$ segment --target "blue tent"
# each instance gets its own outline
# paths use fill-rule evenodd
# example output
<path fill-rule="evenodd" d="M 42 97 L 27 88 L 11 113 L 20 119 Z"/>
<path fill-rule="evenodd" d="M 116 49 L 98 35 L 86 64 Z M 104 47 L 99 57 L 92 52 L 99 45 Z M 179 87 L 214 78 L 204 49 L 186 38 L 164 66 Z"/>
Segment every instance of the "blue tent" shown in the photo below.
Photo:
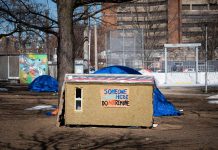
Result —
<path fill-rule="evenodd" d="M 116 65 L 118 66 L 112 66 L 106 67 L 96 71 L 96 72 L 93 73 L 95 74 L 140 74 L 141 76 L 141 73 L 131 68 L 124 66 L 120 66 Z"/>
<path fill-rule="evenodd" d="M 174 105 L 165 98 L 165 97 L 155 85 L 155 87 L 153 93 L 153 109 L 154 111 L 153 116 L 178 116 L 182 114 L 177 110 L 176 109 Z M 136 74 L 141 75 L 141 73 L 131 68 L 123 66 L 110 66 L 101 69 L 93 73 L 96 74 Z"/>
<path fill-rule="evenodd" d="M 44 75 L 40 76 L 33 80 L 29 86 L 28 85 L 28 89 L 31 91 L 40 92 L 57 92 L 58 90 L 58 84 L 57 80 L 52 77 L 48 75 Z"/>
<path fill-rule="evenodd" d="M 153 104 L 154 116 L 177 116 L 181 115 L 180 111 L 178 111 L 172 103 L 168 101 L 167 100 L 164 95 L 160 92 L 160 90 L 156 87 L 153 92 Z"/>

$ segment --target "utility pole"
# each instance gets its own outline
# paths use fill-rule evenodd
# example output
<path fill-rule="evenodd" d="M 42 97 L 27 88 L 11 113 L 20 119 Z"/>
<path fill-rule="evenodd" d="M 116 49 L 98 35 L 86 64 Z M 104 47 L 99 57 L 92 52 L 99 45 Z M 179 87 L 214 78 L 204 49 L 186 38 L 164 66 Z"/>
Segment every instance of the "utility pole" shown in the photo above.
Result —
<path fill-rule="evenodd" d="M 95 41 L 95 71 L 99 70 L 98 69 L 98 57 L 97 44 L 97 22 L 95 18 L 95 21 L 94 32 L 95 30 L 94 35 L 95 39 L 94 37 Z M 95 12 L 97 9 L 96 8 L 96 4 L 95 7 Z"/>
<path fill-rule="evenodd" d="M 88 70 L 89 66 L 88 60 L 89 56 L 88 51 L 89 51 L 89 47 L 88 34 L 89 30 L 88 32 L 88 6 L 86 5 L 84 5 L 84 13 L 85 17 L 84 22 L 85 29 L 84 30 L 84 43 L 83 52 L 84 56 L 83 54 L 84 64 L 84 73 L 89 73 L 89 68 Z"/>
<path fill-rule="evenodd" d="M 91 46 L 91 29 L 89 29 L 89 37 L 88 41 L 89 45 L 88 54 L 89 55 L 88 58 L 88 65 L 89 63 L 88 67 L 90 73 L 91 60 L 91 55 L 90 57 L 91 53 L 90 54 Z"/>
<path fill-rule="evenodd" d="M 207 52 L 208 54 L 208 48 L 207 50 L 208 45 L 207 41 L 208 43 L 207 38 L 208 40 L 207 30 L 207 24 L 205 27 L 205 93 L 209 92 L 208 91 L 208 87 L 206 86 L 208 86 L 207 79 L 208 63 L 208 59 L 207 56 L 208 58 Z"/>
<path fill-rule="evenodd" d="M 45 53 L 47 53 L 48 59 L 50 62 L 51 58 L 49 44 L 49 36 L 47 32 L 46 34 L 46 39 L 45 43 L 46 41 L 45 47 L 46 45 L 46 49 Z M 47 27 L 49 27 L 49 23 L 48 19 L 45 20 L 46 26 Z M 45 14 L 47 18 L 49 15 L 49 10 L 46 10 Z"/>

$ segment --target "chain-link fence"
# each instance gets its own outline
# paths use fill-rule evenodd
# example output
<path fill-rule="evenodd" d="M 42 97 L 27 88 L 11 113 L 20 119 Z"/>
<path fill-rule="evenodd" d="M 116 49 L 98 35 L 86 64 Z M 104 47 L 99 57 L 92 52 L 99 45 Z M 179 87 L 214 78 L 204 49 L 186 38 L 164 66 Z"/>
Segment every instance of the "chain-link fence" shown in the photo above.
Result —
<path fill-rule="evenodd" d="M 139 70 L 144 69 L 148 69 L 152 71 L 155 77 L 160 84 L 165 85 L 192 85 L 203 84 L 206 80 L 204 77 L 206 70 L 206 63 L 205 58 L 202 54 L 203 50 L 200 43 L 175 44 L 168 44 L 172 47 L 168 47 L 167 52 L 162 43 L 162 48 L 160 48 L 161 42 L 155 44 L 150 38 L 150 42 L 146 41 L 148 38 L 143 30 L 144 29 L 130 30 L 118 30 L 110 31 L 106 39 L 106 66 L 117 65 L 121 65 L 130 67 Z M 218 83 L 217 73 L 218 69 L 218 60 L 207 60 L 207 72 L 210 72 L 208 80 L 210 80 L 212 85 Z M 174 45 L 179 45 L 178 47 Z"/>
<path fill-rule="evenodd" d="M 118 30 L 110 31 L 107 36 L 106 45 L 106 66 L 117 65 L 121 65 L 126 66 L 137 69 L 140 68 L 144 68 L 152 70 L 154 72 L 165 72 L 165 57 L 164 44 L 161 45 L 162 41 L 155 43 L 150 39 L 148 43 L 145 33 L 143 29 L 136 29 L 132 30 L 127 29 Z M 205 57 L 200 58 L 200 54 L 203 50 L 199 47 L 198 56 L 196 56 L 196 51 L 195 47 L 176 47 L 167 49 L 167 72 L 196 72 L 196 58 L 198 61 L 198 72 L 205 72 Z M 208 61 L 208 71 L 211 72 L 218 71 L 218 61 L 214 60 L 212 61 Z"/>
<path fill-rule="evenodd" d="M 205 81 L 209 81 L 211 85 L 213 84 L 217 84 L 218 80 L 216 71 L 218 71 L 218 61 L 211 61 L 205 60 L 205 57 L 199 57 L 199 50 L 203 51 L 202 50 L 201 45 L 200 43 L 189 43 L 185 44 L 165 44 L 164 47 L 165 51 L 164 53 L 165 57 L 163 67 L 164 65 L 164 78 L 160 79 L 159 81 L 166 85 L 201 85 L 205 84 Z M 208 77 L 207 77 L 205 72 L 208 72 Z M 155 76 L 158 78 L 158 75 Z"/>
<path fill-rule="evenodd" d="M 164 50 L 160 49 L 150 49 L 156 47 L 160 43 L 154 43 L 154 45 L 150 45 L 150 43 L 145 43 L 144 34 L 144 33 L 143 29 L 138 29 L 132 30 L 122 29 L 124 30 L 119 30 L 111 31 L 108 33 L 107 40 L 106 57 L 107 55 L 106 62 L 107 66 L 116 65 L 120 65 L 127 66 L 133 68 L 147 68 L 155 63 L 159 60 L 163 52 L 162 51 Z M 157 69 L 159 68 L 154 68 Z"/>
<path fill-rule="evenodd" d="M 108 36 L 107 42 L 106 57 L 106 62 L 107 66 L 116 65 L 121 65 L 130 67 L 135 68 L 142 68 L 143 66 L 143 61 L 144 55 L 143 46 L 142 33 L 136 30 L 118 30 L 114 31 L 110 31 Z"/>

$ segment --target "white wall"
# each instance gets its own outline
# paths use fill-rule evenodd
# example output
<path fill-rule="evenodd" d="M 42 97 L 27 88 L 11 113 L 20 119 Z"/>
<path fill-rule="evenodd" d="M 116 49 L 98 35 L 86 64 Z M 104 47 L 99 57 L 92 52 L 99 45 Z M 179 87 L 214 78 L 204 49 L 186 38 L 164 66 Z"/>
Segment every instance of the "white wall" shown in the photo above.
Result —
<path fill-rule="evenodd" d="M 154 75 L 155 79 L 156 82 L 158 86 L 198 86 L 205 85 L 205 73 L 203 72 L 199 72 L 198 75 L 198 84 L 196 84 L 196 76 L 195 72 L 187 73 L 180 72 L 182 73 L 175 72 L 171 72 L 173 73 L 167 73 L 167 84 L 165 84 L 165 73 L 151 73 Z M 218 85 L 218 72 L 208 72 L 208 85 Z"/>

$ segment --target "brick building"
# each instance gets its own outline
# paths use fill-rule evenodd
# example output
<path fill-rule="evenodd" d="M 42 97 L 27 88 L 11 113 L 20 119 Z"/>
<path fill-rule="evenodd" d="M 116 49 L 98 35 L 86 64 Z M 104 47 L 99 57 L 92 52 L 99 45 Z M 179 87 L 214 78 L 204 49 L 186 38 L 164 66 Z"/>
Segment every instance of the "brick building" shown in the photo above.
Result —
<path fill-rule="evenodd" d="M 111 30 L 136 29 L 143 29 L 143 34 L 145 49 L 154 50 L 163 48 L 163 44 L 168 43 L 202 43 L 202 46 L 200 50 L 200 56 L 203 57 L 204 56 L 205 42 L 205 26 L 209 27 L 208 28 L 208 53 L 209 59 L 213 60 L 218 58 L 217 50 L 218 48 L 218 0 L 135 0 L 135 1 L 123 3 L 119 5 L 112 9 L 107 10 L 103 12 L 103 20 L 107 23 L 103 25 L 107 31 Z M 107 6 L 111 4 L 106 4 Z"/>
<path fill-rule="evenodd" d="M 206 24 L 207 23 L 218 24 L 218 0 L 137 0 L 130 3 L 123 3 L 115 8 L 110 9 L 103 11 L 103 20 L 107 23 L 103 25 L 108 29 L 112 29 L 135 28 L 134 23 L 136 22 L 141 28 L 145 28 L 145 21 L 149 21 L 153 25 L 153 29 L 162 30 L 166 33 L 162 35 L 168 35 L 167 42 L 170 43 L 175 43 L 190 42 L 191 39 L 186 36 L 189 35 L 194 35 L 199 34 L 196 32 L 201 32 L 200 26 L 201 28 L 202 23 Z M 108 7 L 108 6 L 113 4 L 105 4 L 104 6 Z M 158 27 L 154 25 L 158 25 Z"/>

